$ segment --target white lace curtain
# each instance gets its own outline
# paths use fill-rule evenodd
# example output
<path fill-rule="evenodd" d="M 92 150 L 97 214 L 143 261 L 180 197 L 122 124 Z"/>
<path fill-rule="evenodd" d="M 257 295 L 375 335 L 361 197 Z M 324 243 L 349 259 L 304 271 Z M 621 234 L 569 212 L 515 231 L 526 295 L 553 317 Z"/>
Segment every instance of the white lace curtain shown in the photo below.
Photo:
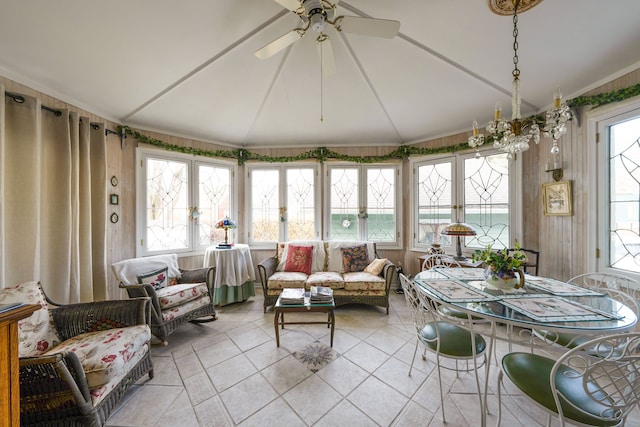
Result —
<path fill-rule="evenodd" d="M 42 108 L 40 100 L 21 95 L 25 102 L 17 102 L 11 97 L 5 96 L 5 88 L 0 85 L 0 198 L 0 287 L 8 287 L 23 281 L 40 280 L 50 299 L 60 303 L 66 303 L 107 299 L 106 258 L 106 212 L 107 204 L 105 136 L 103 124 L 92 125 L 87 118 L 61 108 L 58 115 Z"/>

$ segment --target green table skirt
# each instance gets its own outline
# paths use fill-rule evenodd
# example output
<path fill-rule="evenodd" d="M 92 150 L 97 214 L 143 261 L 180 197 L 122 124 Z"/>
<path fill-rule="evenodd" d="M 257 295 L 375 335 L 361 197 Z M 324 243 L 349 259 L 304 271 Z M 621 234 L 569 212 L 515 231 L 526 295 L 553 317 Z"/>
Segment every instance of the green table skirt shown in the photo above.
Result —
<path fill-rule="evenodd" d="M 214 290 L 214 305 L 219 305 L 223 306 L 228 304 L 245 301 L 250 297 L 255 295 L 254 281 L 250 280 L 239 286 L 223 286 Z"/>

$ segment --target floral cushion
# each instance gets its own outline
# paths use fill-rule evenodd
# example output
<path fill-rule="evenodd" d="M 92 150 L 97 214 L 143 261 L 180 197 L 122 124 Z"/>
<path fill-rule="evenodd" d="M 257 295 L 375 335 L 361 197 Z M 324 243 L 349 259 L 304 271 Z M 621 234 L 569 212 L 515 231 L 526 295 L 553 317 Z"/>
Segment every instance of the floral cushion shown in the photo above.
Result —
<path fill-rule="evenodd" d="M 301 272 L 308 275 L 311 274 L 313 255 L 313 246 L 305 246 L 289 245 L 286 259 L 284 269 L 285 272 Z"/>
<path fill-rule="evenodd" d="M 167 287 L 168 283 L 168 269 L 169 268 L 165 267 L 143 274 L 137 276 L 138 282 L 140 284 L 148 284 L 152 286 L 156 290 L 158 290 Z"/>
<path fill-rule="evenodd" d="M 353 291 L 364 290 L 371 290 L 384 291 L 386 288 L 386 284 L 385 279 L 379 276 L 364 272 L 354 272 L 350 273 L 343 273 L 344 283 L 344 289 Z"/>
<path fill-rule="evenodd" d="M 375 245 L 373 242 L 361 241 L 326 241 L 327 261 L 326 271 L 332 271 L 344 273 L 345 272 L 343 266 L 342 253 L 341 249 L 345 247 L 351 247 L 355 246 L 366 245 L 369 256 L 374 257 L 375 255 Z"/>
<path fill-rule="evenodd" d="M 369 264 L 369 258 L 366 244 L 357 246 L 345 247 L 341 248 L 343 267 L 343 272 L 359 272 L 364 270 Z"/>
<path fill-rule="evenodd" d="M 302 246 L 313 246 L 313 252 L 311 272 L 323 271 L 325 266 L 325 249 L 324 242 L 312 240 L 304 241 L 298 241 L 282 242 L 277 244 L 277 255 L 278 263 L 276 271 L 285 271 L 284 267 L 287 259 L 288 249 L 291 245 Z"/>
<path fill-rule="evenodd" d="M 198 308 L 208 305 L 212 301 L 208 295 L 202 297 L 177 306 L 162 310 L 162 317 L 165 322 L 172 320 L 183 315 L 191 312 Z"/>
<path fill-rule="evenodd" d="M 305 273 L 295 272 L 277 272 L 269 277 L 267 285 L 269 289 L 300 288 L 305 287 L 305 284 L 308 277 Z"/>
<path fill-rule="evenodd" d="M 386 257 L 381 259 L 379 258 L 375 258 L 364 270 L 365 272 L 370 273 L 375 275 L 379 275 L 382 271 L 387 261 Z"/>
<path fill-rule="evenodd" d="M 341 273 L 333 272 L 318 272 L 312 274 L 308 277 L 307 282 L 308 287 L 313 286 L 324 286 L 329 287 L 333 289 L 339 289 L 344 288 L 344 281 Z"/>
<path fill-rule="evenodd" d="M 40 283 L 35 281 L 21 283 L 14 287 L 0 289 L 0 304 L 21 302 L 27 304 L 37 304 L 42 307 L 33 313 L 30 317 L 23 319 L 18 322 L 18 338 L 19 344 L 18 351 L 19 357 L 39 356 L 60 343 L 60 339 L 53 324 Z"/>
<path fill-rule="evenodd" d="M 55 354 L 70 351 L 77 355 L 82 364 L 90 389 L 101 386 L 109 382 L 121 372 L 128 373 L 131 367 L 129 363 L 132 358 L 143 355 L 148 351 L 148 345 L 151 337 L 149 327 L 145 325 L 137 325 L 132 327 L 117 328 L 80 334 L 65 341 L 46 354 Z"/>
<path fill-rule="evenodd" d="M 157 295 L 160 303 L 161 311 L 175 306 L 181 305 L 189 301 L 200 298 L 204 295 L 208 295 L 208 289 L 206 283 L 189 284 L 179 284 L 163 288 L 157 291 Z"/>

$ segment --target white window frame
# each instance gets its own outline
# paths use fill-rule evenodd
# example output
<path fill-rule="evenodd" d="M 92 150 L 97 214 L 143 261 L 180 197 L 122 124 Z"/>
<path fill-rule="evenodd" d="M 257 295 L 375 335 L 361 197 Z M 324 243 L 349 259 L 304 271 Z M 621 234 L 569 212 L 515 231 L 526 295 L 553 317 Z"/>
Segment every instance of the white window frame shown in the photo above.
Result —
<path fill-rule="evenodd" d="M 609 190 L 608 186 L 609 162 L 601 160 L 609 158 L 608 126 L 627 119 L 640 116 L 640 97 L 635 97 L 631 99 L 603 106 L 587 113 L 589 160 L 589 170 L 597 172 L 589 174 L 589 189 L 595 189 L 595 197 L 589 197 L 588 225 L 588 249 L 585 254 L 585 263 L 587 270 L 626 276 L 636 280 L 640 280 L 640 275 L 630 271 L 611 268 L 609 264 L 608 232 L 609 222 Z"/>
<path fill-rule="evenodd" d="M 394 184 L 395 192 L 394 196 L 395 200 L 395 210 L 394 215 L 396 220 L 394 233 L 395 237 L 395 241 L 375 241 L 377 249 L 402 249 L 403 245 L 403 237 L 401 232 L 403 219 L 401 214 L 402 198 L 402 165 L 399 163 L 376 163 L 366 164 L 335 162 L 325 163 L 324 178 L 324 188 L 323 195 L 326 202 L 322 211 L 323 216 L 324 240 L 330 240 L 330 227 L 331 217 L 330 213 L 331 187 L 331 169 L 342 169 L 346 168 L 359 170 L 358 181 L 359 202 L 357 206 L 366 207 L 367 203 L 367 170 L 383 168 L 394 169 L 395 185 Z M 358 231 L 359 236 L 358 240 L 369 240 L 367 236 L 367 222 L 361 222 Z"/>
<path fill-rule="evenodd" d="M 452 205 L 464 205 L 464 160 L 476 156 L 475 151 L 462 152 L 409 158 L 409 167 L 411 171 L 410 188 L 410 204 L 411 214 L 410 219 L 411 223 L 410 232 L 411 239 L 410 251 L 425 252 L 431 245 L 418 242 L 419 229 L 418 224 L 418 179 L 417 168 L 423 165 L 451 161 L 453 170 L 452 174 L 453 184 Z M 509 161 L 509 245 L 513 246 L 516 241 L 521 241 L 522 231 L 522 197 L 521 193 L 522 183 L 522 161 L 518 155 L 514 160 Z M 463 256 L 471 257 L 476 248 L 467 249 L 464 238 L 461 238 Z M 481 156 L 500 154 L 499 150 L 491 149 L 485 149 L 479 152 Z M 442 247 L 448 253 L 455 253 L 455 239 L 451 239 L 451 245 Z M 456 212 L 452 209 L 452 221 L 456 221 Z M 459 214 L 460 221 L 465 221 L 464 216 Z"/>
<path fill-rule="evenodd" d="M 167 151 L 144 147 L 138 147 L 136 151 L 136 246 L 136 257 L 170 253 L 178 253 L 185 256 L 203 254 L 208 245 L 199 245 L 197 219 L 188 222 L 188 246 L 183 249 L 171 249 L 160 251 L 148 251 L 145 240 L 146 220 L 146 170 L 148 158 L 182 162 L 186 163 L 189 177 L 188 206 L 194 206 L 197 199 L 198 185 L 198 165 L 205 165 L 229 169 L 231 174 L 230 185 L 230 207 L 229 217 L 238 219 L 237 187 L 238 189 L 237 173 L 238 165 L 234 162 Z M 230 241 L 237 240 L 236 229 L 230 229 L 229 234 Z"/>
<path fill-rule="evenodd" d="M 321 232 L 321 197 L 320 167 L 317 163 L 299 162 L 292 162 L 290 163 L 275 163 L 271 164 L 263 163 L 249 163 L 245 164 L 246 169 L 245 192 L 246 220 L 248 225 L 252 223 L 252 172 L 256 170 L 274 170 L 279 171 L 279 207 L 287 207 L 287 180 L 286 171 L 290 169 L 312 169 L 314 172 L 314 222 L 315 226 L 314 233 L 315 239 L 320 240 Z M 257 249 L 273 249 L 277 242 L 263 241 L 255 241 L 250 233 L 251 227 L 247 226 L 245 233 L 245 238 L 251 247 Z M 288 241 L 287 226 L 288 222 L 284 221 L 280 223 L 278 241 Z"/>

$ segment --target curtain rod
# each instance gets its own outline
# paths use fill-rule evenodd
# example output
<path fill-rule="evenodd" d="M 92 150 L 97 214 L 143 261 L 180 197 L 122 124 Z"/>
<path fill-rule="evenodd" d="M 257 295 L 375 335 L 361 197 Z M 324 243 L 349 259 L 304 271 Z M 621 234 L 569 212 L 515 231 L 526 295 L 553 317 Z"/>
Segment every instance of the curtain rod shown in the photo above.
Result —
<path fill-rule="evenodd" d="M 5 92 L 5 96 L 12 98 L 13 101 L 17 103 L 24 103 L 25 99 L 22 95 L 16 94 L 9 92 Z M 61 111 L 41 104 L 41 109 L 51 112 L 58 117 L 62 115 Z M 118 132 L 105 128 L 105 135 L 114 134 L 122 136 Z M 90 122 L 90 126 L 95 130 L 99 129 L 100 125 L 98 123 L 94 123 Z"/>
<path fill-rule="evenodd" d="M 23 96 L 16 94 L 8 92 L 5 92 L 5 96 L 12 98 L 15 102 L 19 103 L 23 103 L 25 102 L 25 98 Z M 41 105 L 41 109 L 51 112 L 56 116 L 61 116 L 62 112 L 59 110 L 54 109 L 46 106 L 45 105 Z"/>

